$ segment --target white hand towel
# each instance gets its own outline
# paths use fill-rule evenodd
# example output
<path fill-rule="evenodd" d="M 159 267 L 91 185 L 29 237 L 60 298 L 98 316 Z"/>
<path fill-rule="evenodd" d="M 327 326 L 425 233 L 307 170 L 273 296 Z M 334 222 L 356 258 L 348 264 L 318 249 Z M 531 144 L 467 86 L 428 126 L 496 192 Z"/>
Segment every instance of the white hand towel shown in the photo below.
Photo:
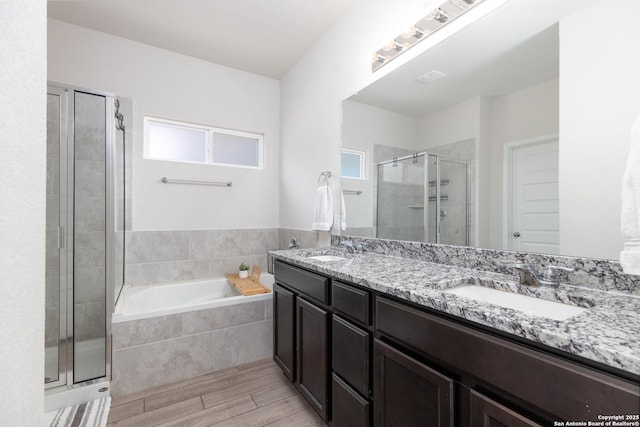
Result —
<path fill-rule="evenodd" d="M 331 190 L 328 184 L 323 184 L 317 188 L 314 202 L 313 215 L 312 230 L 329 231 L 333 224 L 333 207 Z"/>
<path fill-rule="evenodd" d="M 341 229 L 342 231 L 346 230 L 346 209 L 344 195 L 344 193 L 341 189 L 341 218 L 340 216 L 341 222 Z"/>
<path fill-rule="evenodd" d="M 620 255 L 620 261 L 624 272 L 628 274 L 640 275 L 640 115 L 636 120 L 632 128 L 631 135 L 631 144 L 623 181 L 622 196 L 621 231 L 625 241 L 623 250 Z"/>

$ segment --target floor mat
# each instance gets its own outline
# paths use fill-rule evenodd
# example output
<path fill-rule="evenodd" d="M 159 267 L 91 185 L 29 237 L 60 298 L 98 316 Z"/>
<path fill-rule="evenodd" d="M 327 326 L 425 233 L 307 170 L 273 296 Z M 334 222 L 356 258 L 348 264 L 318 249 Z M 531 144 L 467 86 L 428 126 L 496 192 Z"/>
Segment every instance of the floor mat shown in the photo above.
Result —
<path fill-rule="evenodd" d="M 110 407 L 111 398 L 108 396 L 80 404 L 45 413 L 46 426 L 53 427 L 105 427 L 107 422 L 108 415 Z"/>

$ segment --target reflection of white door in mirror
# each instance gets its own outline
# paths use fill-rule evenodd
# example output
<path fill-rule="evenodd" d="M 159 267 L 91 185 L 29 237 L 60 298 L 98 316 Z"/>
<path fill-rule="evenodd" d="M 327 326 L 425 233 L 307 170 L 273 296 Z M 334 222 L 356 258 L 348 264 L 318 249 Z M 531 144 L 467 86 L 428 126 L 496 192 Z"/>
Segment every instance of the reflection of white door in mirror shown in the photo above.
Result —
<path fill-rule="evenodd" d="M 506 166 L 505 176 L 507 181 L 505 187 L 508 191 L 505 198 L 505 204 L 507 223 L 504 232 L 505 249 L 553 254 L 558 254 L 559 242 L 558 137 L 554 136 L 507 144 L 505 148 Z"/>

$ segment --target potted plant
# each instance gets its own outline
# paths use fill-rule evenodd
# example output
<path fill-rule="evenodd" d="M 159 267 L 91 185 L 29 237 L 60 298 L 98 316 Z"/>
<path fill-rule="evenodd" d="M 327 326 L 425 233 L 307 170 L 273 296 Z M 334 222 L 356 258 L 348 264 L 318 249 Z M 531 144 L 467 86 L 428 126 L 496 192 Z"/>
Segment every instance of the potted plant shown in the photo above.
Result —
<path fill-rule="evenodd" d="M 239 267 L 239 277 L 242 278 L 248 278 L 249 274 L 249 266 L 246 264 L 245 263 L 241 263 Z"/>

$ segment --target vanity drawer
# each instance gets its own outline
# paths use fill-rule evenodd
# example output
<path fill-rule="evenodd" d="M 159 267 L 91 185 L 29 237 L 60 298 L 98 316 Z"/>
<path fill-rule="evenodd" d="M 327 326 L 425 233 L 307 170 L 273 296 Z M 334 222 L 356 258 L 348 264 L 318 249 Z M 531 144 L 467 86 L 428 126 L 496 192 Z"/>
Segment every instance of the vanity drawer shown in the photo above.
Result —
<path fill-rule="evenodd" d="M 344 382 L 334 374 L 332 377 L 332 427 L 368 427 L 370 424 L 370 406 L 369 402 L 361 397 Z"/>
<path fill-rule="evenodd" d="M 365 397 L 369 395 L 370 345 L 370 333 L 355 326 L 333 314 L 332 328 L 333 332 L 332 341 L 332 354 L 333 370 L 350 384 L 354 388 Z"/>
<path fill-rule="evenodd" d="M 329 278 L 286 264 L 276 260 L 274 264 L 274 270 L 275 280 L 326 305 L 329 305 Z"/>
<path fill-rule="evenodd" d="M 381 335 L 423 354 L 437 363 L 470 375 L 544 411 L 561 419 L 592 419 L 593 414 L 617 414 L 636 413 L 640 394 L 637 386 L 618 378 L 540 351 L 529 348 L 447 320 L 385 298 L 376 298 L 376 331 Z"/>
<path fill-rule="evenodd" d="M 348 317 L 365 325 L 370 325 L 370 293 L 339 281 L 334 280 L 332 284 L 332 304 L 334 309 Z"/>

